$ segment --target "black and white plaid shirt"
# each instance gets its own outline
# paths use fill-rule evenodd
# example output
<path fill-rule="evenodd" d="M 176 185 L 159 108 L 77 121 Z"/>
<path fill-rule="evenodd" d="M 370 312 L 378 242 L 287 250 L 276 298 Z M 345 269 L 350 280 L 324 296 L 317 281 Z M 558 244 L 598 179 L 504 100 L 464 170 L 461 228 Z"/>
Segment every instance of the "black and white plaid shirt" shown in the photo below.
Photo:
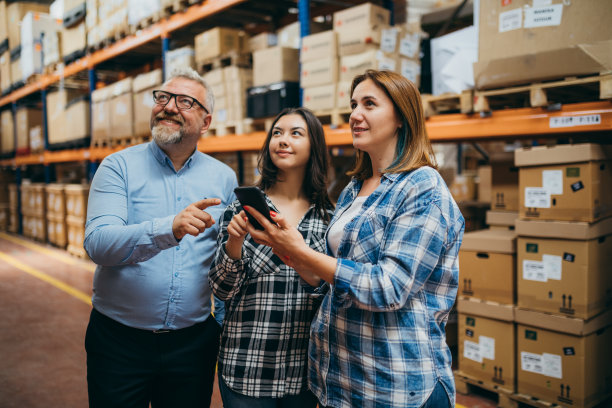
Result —
<path fill-rule="evenodd" d="M 218 368 L 225 382 L 233 391 L 252 397 L 280 398 L 285 396 L 298 394 L 307 388 L 307 353 L 312 319 L 320 303 L 320 298 L 306 291 L 298 274 L 279 259 L 269 247 L 257 244 L 248 234 L 242 248 L 242 258 L 234 261 L 226 255 L 225 244 L 228 239 L 227 227 L 233 216 L 242 210 L 237 200 L 227 207 L 222 217 L 215 258 L 209 274 L 209 281 L 214 294 L 225 302 L 226 310 L 218 361 Z M 308 245 L 319 252 L 325 252 L 325 234 L 328 224 L 312 205 L 300 222 L 298 228 Z M 278 211 L 267 197 L 266 198 L 271 209 Z M 334 209 L 328 208 L 330 216 Z"/>

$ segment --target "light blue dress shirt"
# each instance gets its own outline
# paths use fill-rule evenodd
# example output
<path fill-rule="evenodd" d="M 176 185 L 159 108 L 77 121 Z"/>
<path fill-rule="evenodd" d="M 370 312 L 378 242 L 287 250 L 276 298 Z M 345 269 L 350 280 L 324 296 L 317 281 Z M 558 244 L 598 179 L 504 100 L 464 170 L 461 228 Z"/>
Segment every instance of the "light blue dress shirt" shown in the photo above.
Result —
<path fill-rule="evenodd" d="M 215 159 L 196 150 L 177 173 L 169 157 L 153 142 L 126 148 L 105 158 L 96 173 L 90 189 L 84 245 L 89 256 L 98 265 L 94 277 L 92 304 L 99 312 L 127 326 L 148 330 L 185 328 L 206 320 L 211 312 L 211 292 L 208 282 L 208 272 L 215 252 L 219 218 L 225 209 L 235 198 L 233 190 L 237 185 L 236 175 L 228 166 Z M 188 205 L 204 198 L 220 198 L 222 203 L 205 209 L 217 223 L 196 237 L 187 235 L 178 242 L 172 233 L 173 218 Z"/>

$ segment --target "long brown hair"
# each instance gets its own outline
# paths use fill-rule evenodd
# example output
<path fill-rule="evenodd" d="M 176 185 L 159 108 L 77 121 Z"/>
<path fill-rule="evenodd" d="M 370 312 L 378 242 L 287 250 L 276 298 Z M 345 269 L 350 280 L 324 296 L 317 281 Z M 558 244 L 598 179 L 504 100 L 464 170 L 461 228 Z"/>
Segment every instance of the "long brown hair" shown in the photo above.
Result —
<path fill-rule="evenodd" d="M 333 207 L 327 191 L 327 178 L 329 163 L 330 162 L 322 126 L 320 122 L 310 110 L 302 107 L 297 108 L 287 108 L 281 111 L 275 118 L 269 130 L 265 141 L 258 158 L 258 166 L 261 176 L 258 187 L 265 191 L 275 185 L 278 180 L 278 169 L 271 160 L 269 149 L 269 145 L 274 131 L 274 127 L 280 118 L 286 115 L 295 114 L 300 115 L 306 122 L 310 144 L 310 155 L 303 182 L 303 191 L 306 196 L 325 220 L 329 221 L 328 209 Z"/>
<path fill-rule="evenodd" d="M 402 124 L 398 132 L 398 138 L 395 158 L 390 166 L 381 172 L 386 173 L 395 173 L 409 171 L 425 166 L 429 166 L 436 169 L 437 165 L 431 144 L 426 131 L 425 121 L 420 94 L 416 86 L 409 80 L 399 74 L 389 71 L 367 70 L 364 74 L 356 76 L 353 80 L 351 87 L 351 98 L 356 87 L 362 82 L 368 79 L 372 80 L 377 86 L 385 92 L 392 102 Z M 346 174 L 360 180 L 364 180 L 372 176 L 372 164 L 369 155 L 361 150 L 357 150 L 355 167 Z"/>

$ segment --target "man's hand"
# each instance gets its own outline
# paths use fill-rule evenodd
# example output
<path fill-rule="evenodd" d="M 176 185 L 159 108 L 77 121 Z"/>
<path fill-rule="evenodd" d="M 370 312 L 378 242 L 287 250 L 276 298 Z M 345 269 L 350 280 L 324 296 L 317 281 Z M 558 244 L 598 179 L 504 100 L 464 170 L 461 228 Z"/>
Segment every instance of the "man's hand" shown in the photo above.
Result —
<path fill-rule="evenodd" d="M 202 211 L 209 207 L 220 204 L 221 200 L 217 198 L 208 198 L 193 203 L 188 206 L 178 214 L 174 218 L 172 227 L 172 231 L 176 239 L 181 240 L 186 234 L 197 236 L 205 230 L 215 224 L 215 220 L 207 212 Z"/>

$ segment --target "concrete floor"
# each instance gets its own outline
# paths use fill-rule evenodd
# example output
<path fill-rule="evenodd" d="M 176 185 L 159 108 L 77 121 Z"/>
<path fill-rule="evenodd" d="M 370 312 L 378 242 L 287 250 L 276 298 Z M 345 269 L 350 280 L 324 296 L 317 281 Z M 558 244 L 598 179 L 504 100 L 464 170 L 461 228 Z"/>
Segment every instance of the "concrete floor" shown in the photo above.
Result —
<path fill-rule="evenodd" d="M 0 408 L 47 408 L 51 407 L 72 408 L 87 407 L 86 358 L 84 347 L 84 336 L 91 309 L 90 300 L 93 275 L 95 265 L 91 262 L 75 258 L 60 250 L 13 235 L 0 232 L 0 333 L 0 359 L 2 366 L 0 373 Z M 458 407 L 475 408 L 493 408 L 496 404 L 492 400 L 479 396 L 457 396 Z M 216 385 L 211 408 L 221 408 L 222 404 Z"/>

